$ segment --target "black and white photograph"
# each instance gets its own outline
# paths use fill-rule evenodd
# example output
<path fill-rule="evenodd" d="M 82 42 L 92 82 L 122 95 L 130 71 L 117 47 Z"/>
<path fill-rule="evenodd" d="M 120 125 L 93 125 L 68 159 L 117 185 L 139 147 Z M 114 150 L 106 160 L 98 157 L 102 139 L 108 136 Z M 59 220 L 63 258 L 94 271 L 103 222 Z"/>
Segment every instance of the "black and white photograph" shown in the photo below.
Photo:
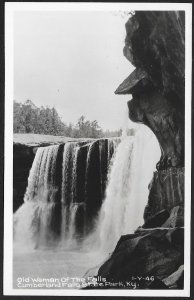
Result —
<path fill-rule="evenodd" d="M 87 296 L 189 296 L 190 288 L 191 148 L 191 57 L 192 3 L 50 3 L 14 2 L 5 4 L 5 164 L 4 239 L 4 295 Z"/>

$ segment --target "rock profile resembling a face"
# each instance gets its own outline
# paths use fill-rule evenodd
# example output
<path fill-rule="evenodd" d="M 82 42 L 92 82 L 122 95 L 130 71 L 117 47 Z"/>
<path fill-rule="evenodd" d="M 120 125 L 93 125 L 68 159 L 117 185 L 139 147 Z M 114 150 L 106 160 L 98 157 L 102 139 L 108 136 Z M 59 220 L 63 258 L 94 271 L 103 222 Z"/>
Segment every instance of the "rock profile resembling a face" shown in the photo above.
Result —
<path fill-rule="evenodd" d="M 136 68 L 119 86 L 115 92 L 118 95 L 123 95 L 132 94 L 132 100 L 128 102 L 129 113 L 129 117 L 132 121 L 144 124 L 152 130 L 158 139 L 162 153 L 160 161 L 157 165 L 158 170 L 165 169 L 171 167 L 184 167 L 184 161 L 184 86 L 184 15 L 180 12 L 146 12 L 137 11 L 126 23 L 126 35 L 125 44 L 123 52 L 125 56 Z M 172 52 L 171 45 L 176 49 Z"/>

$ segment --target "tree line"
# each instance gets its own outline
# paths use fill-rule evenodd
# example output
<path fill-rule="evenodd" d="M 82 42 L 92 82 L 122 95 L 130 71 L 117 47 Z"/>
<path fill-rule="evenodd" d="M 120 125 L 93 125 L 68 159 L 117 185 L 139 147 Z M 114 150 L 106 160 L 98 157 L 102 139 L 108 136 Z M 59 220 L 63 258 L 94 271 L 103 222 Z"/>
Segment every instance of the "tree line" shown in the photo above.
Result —
<path fill-rule="evenodd" d="M 115 137 L 119 137 L 122 133 L 121 129 L 114 131 L 108 131 L 110 130 L 103 131 L 96 120 L 92 121 L 87 120 L 83 115 L 79 118 L 76 124 L 71 123 L 67 124 L 62 121 L 58 113 L 54 107 L 53 108 L 45 107 L 41 106 L 40 108 L 34 105 L 34 104 L 31 100 L 27 100 L 24 104 L 14 101 L 14 116 L 13 129 L 14 133 L 30 133 L 50 135 L 59 136 L 63 136 L 75 138 L 92 138 Z M 134 129 L 128 129 L 128 135 L 134 135 Z"/>

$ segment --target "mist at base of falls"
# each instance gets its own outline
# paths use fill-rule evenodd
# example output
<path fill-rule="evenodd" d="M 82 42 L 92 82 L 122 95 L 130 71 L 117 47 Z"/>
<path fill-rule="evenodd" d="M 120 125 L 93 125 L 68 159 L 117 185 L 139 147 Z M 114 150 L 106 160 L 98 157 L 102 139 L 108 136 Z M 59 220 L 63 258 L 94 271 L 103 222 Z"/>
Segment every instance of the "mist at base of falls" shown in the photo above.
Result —
<path fill-rule="evenodd" d="M 124 134 L 120 143 L 117 148 L 109 175 L 108 183 L 106 191 L 106 196 L 101 208 L 96 224 L 96 228 L 86 241 L 87 246 L 93 245 L 94 248 L 98 248 L 101 253 L 105 255 L 113 251 L 121 235 L 129 234 L 133 233 L 136 229 L 144 223 L 143 216 L 144 210 L 148 200 L 149 191 L 148 187 L 153 175 L 153 173 L 156 169 L 156 164 L 160 158 L 160 148 L 155 136 L 150 129 L 142 125 L 138 125 L 135 137 L 130 137 Z"/>
<path fill-rule="evenodd" d="M 138 125 L 135 137 L 124 135 L 118 144 L 105 144 L 100 141 L 96 149 L 93 144 L 87 145 L 66 144 L 59 158 L 54 159 L 61 150 L 55 147 L 44 150 L 38 150 L 29 177 L 27 189 L 23 205 L 19 208 L 14 217 L 14 280 L 20 276 L 45 277 L 82 276 L 91 268 L 100 265 L 114 249 L 121 235 L 132 233 L 139 226 L 143 224 L 143 214 L 148 198 L 148 186 L 152 178 L 156 164 L 160 158 L 160 150 L 158 142 L 152 131 L 143 125 Z M 100 188 L 96 185 L 96 181 L 91 179 L 96 166 L 92 160 L 98 158 L 99 170 L 96 174 Z M 59 162 L 61 166 L 62 174 L 60 178 L 60 190 L 58 184 L 59 176 L 55 177 Z M 94 210 L 90 202 L 94 200 L 92 190 L 96 188 L 95 200 L 98 204 Z M 77 171 L 82 158 L 82 165 L 80 170 L 84 168 L 84 183 L 82 174 Z M 88 151 L 81 152 L 82 147 Z M 106 169 L 102 170 L 106 163 Z M 102 204 L 98 201 L 102 198 Z M 105 187 L 104 182 L 107 176 Z"/>

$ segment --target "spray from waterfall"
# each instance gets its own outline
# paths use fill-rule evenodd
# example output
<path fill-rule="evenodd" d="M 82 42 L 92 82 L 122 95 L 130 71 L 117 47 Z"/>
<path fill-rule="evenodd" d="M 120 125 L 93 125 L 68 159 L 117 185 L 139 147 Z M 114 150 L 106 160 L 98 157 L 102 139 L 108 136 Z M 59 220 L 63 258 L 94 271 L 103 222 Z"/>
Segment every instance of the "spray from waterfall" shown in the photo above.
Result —
<path fill-rule="evenodd" d="M 139 226 L 143 224 L 143 214 L 148 198 L 148 186 L 155 170 L 155 166 L 160 157 L 160 148 L 155 136 L 148 128 L 143 125 L 139 125 L 137 129 L 134 137 L 128 136 L 124 132 L 121 143 L 118 145 L 110 172 L 106 192 L 106 196 L 101 208 L 95 231 L 88 240 L 98 249 L 102 252 L 106 253 L 113 251 L 121 235 L 132 233 Z"/>
<path fill-rule="evenodd" d="M 88 242 L 105 253 L 113 250 L 121 235 L 131 233 L 139 226 L 143 224 L 143 214 L 148 198 L 148 186 L 151 180 L 155 166 L 160 157 L 160 151 L 158 143 L 153 133 L 143 125 L 138 125 L 135 136 L 127 136 L 127 127 L 123 132 L 122 139 L 105 139 L 77 142 L 68 142 L 64 145 L 55 145 L 38 149 L 29 175 L 28 182 L 23 204 L 14 215 L 14 241 L 22 247 L 29 247 L 34 248 L 38 247 L 57 246 L 70 249 L 78 245 L 87 246 Z"/>
<path fill-rule="evenodd" d="M 99 140 L 76 142 L 68 142 L 64 145 L 57 145 L 46 147 L 42 147 L 38 149 L 28 178 L 28 184 L 24 198 L 24 203 L 17 211 L 14 215 L 14 241 L 18 248 L 36 248 L 52 246 L 59 246 L 63 248 L 70 248 L 76 245 L 91 231 L 94 220 L 101 206 L 105 191 L 108 171 L 111 159 L 119 141 L 118 139 L 103 139 Z"/>

